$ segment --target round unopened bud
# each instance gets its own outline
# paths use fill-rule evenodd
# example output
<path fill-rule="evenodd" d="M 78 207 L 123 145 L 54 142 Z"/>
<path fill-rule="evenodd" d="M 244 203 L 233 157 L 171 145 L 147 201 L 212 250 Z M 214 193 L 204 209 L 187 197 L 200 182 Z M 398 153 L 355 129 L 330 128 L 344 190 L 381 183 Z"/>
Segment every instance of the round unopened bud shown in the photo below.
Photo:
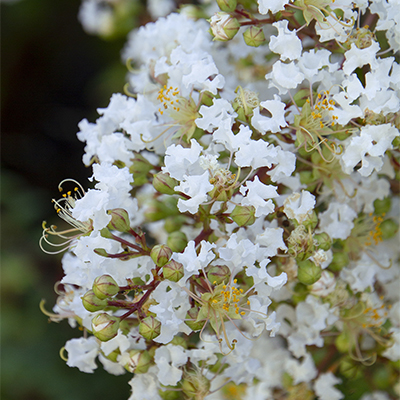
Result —
<path fill-rule="evenodd" d="M 227 41 L 232 39 L 236 35 L 240 28 L 240 24 L 237 19 L 233 17 L 228 13 L 222 12 L 218 12 L 211 17 L 210 22 L 211 31 L 214 36 L 214 40 L 221 41 Z"/>
<path fill-rule="evenodd" d="M 100 299 L 94 294 L 93 290 L 89 290 L 81 297 L 84 308 L 90 312 L 94 312 L 99 311 L 103 309 L 107 306 L 107 301 Z"/>
<path fill-rule="evenodd" d="M 152 316 L 148 316 L 141 321 L 139 325 L 139 332 L 144 338 L 148 340 L 152 340 L 159 336 L 161 332 L 161 323 L 157 319 Z"/>
<path fill-rule="evenodd" d="M 92 288 L 95 295 L 100 299 L 104 299 L 115 296 L 119 291 L 119 287 L 115 280 L 109 275 L 104 275 L 97 277 L 94 281 L 93 286 Z"/>
<path fill-rule="evenodd" d="M 167 246 L 163 244 L 159 245 L 154 246 L 150 253 L 150 256 L 156 265 L 160 267 L 164 266 L 168 262 L 172 255 L 172 250 Z"/>
<path fill-rule="evenodd" d="M 220 11 L 229 12 L 233 12 L 236 8 L 237 4 L 237 0 L 217 0 L 218 7 L 222 10 Z"/>
<path fill-rule="evenodd" d="M 117 335 L 119 326 L 119 318 L 110 315 L 106 313 L 102 313 L 92 318 L 92 331 L 94 335 L 97 338 L 102 341 L 107 341 L 113 338 Z"/>
<path fill-rule="evenodd" d="M 213 284 L 217 285 L 223 282 L 228 282 L 230 275 L 230 269 L 225 265 L 218 265 L 214 266 L 211 266 L 207 273 L 207 277 L 209 281 Z"/>
<path fill-rule="evenodd" d="M 330 263 L 328 268 L 332 271 L 335 272 L 339 271 L 343 268 L 348 265 L 349 261 L 349 258 L 347 253 L 343 251 L 341 252 L 337 252 L 333 253 L 333 255 L 332 262 Z"/>
<path fill-rule="evenodd" d="M 176 390 L 176 387 L 170 386 L 171 390 L 167 389 L 169 388 L 169 386 L 165 387 L 163 385 L 162 389 L 159 389 L 158 393 L 162 400 L 181 400 L 181 392 Z"/>
<path fill-rule="evenodd" d="M 174 282 L 178 282 L 184 275 L 184 269 L 183 264 L 180 263 L 174 260 L 172 260 L 163 266 L 163 276 L 164 278 Z"/>
<path fill-rule="evenodd" d="M 181 215 L 177 215 L 177 216 L 166 217 L 164 224 L 164 228 L 167 233 L 171 233 L 180 230 L 186 219 L 185 216 Z"/>
<path fill-rule="evenodd" d="M 298 274 L 297 276 L 299 281 L 305 285 L 311 285 L 316 282 L 320 279 L 322 270 L 320 266 L 318 266 L 309 260 L 307 260 L 298 263 Z"/>
<path fill-rule="evenodd" d="M 317 247 L 325 251 L 329 250 L 332 244 L 332 241 L 330 237 L 327 233 L 323 232 L 322 233 L 316 234 L 313 237 L 318 243 Z"/>
<path fill-rule="evenodd" d="M 247 226 L 252 225 L 255 221 L 256 220 L 255 213 L 255 207 L 251 206 L 236 206 L 230 215 L 233 220 L 237 225 L 242 226 Z"/>
<path fill-rule="evenodd" d="M 125 364 L 125 369 L 132 373 L 140 374 L 142 373 L 146 373 L 151 365 L 152 360 L 150 355 L 148 351 L 144 350 L 139 350 L 129 350 L 129 358 L 127 364 Z"/>
<path fill-rule="evenodd" d="M 127 211 L 121 208 L 117 208 L 115 209 L 109 210 L 108 209 L 107 214 L 111 215 L 111 220 L 107 226 L 110 230 L 111 229 L 121 232 L 128 232 L 130 229 L 130 224 L 129 215 Z"/>
<path fill-rule="evenodd" d="M 204 398 L 209 392 L 210 386 L 210 381 L 199 372 L 195 371 L 197 372 L 190 373 L 184 374 L 184 378 L 182 381 L 182 385 L 181 387 L 184 394 L 190 399 L 200 398 Z"/>
<path fill-rule="evenodd" d="M 399 226 L 397 222 L 392 219 L 387 219 L 381 223 L 379 227 L 382 233 L 382 239 L 385 240 L 392 238 L 397 232 L 399 228 Z"/>
<path fill-rule="evenodd" d="M 199 321 L 197 320 L 199 312 L 199 308 L 198 307 L 194 307 L 189 310 L 188 311 L 185 318 L 185 324 L 195 332 L 201 330 L 206 322 L 206 320 L 201 320 Z"/>
<path fill-rule="evenodd" d="M 182 252 L 186 247 L 188 242 L 187 237 L 185 233 L 180 231 L 175 231 L 170 234 L 167 239 L 167 244 L 173 252 Z"/>
<path fill-rule="evenodd" d="M 182 337 L 177 335 L 173 337 L 173 339 L 167 344 L 171 344 L 176 346 L 180 346 L 186 349 L 188 348 L 188 346 L 187 342 L 184 337 Z"/>
<path fill-rule="evenodd" d="M 178 182 L 167 173 L 159 172 L 153 176 L 153 185 L 154 187 L 159 193 L 171 195 L 175 193 L 174 187 L 175 188 L 178 184 Z"/>
<path fill-rule="evenodd" d="M 264 33 L 262 28 L 254 26 L 250 26 L 243 34 L 243 36 L 245 43 L 249 46 L 253 47 L 257 47 L 261 45 L 266 41 Z"/>
<path fill-rule="evenodd" d="M 374 206 L 375 213 L 376 215 L 380 215 L 385 214 L 389 212 L 391 207 L 391 198 L 389 197 L 385 197 L 384 199 L 380 200 L 381 199 L 376 199 L 373 204 Z"/>
<path fill-rule="evenodd" d="M 319 221 L 316 213 L 314 210 L 309 213 L 308 213 L 306 218 L 302 223 L 306 229 L 311 228 L 311 230 L 315 229 Z"/>

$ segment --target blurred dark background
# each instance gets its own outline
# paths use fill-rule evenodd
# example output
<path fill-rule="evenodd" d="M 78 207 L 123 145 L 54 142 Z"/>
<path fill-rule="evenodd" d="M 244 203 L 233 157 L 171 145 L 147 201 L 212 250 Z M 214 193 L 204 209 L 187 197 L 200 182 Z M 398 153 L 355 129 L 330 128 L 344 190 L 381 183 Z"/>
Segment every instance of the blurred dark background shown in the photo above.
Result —
<path fill-rule="evenodd" d="M 85 33 L 77 18 L 80 0 L 22 0 L 18 2 L 4 2 L 0 4 L 1 20 L 1 292 L 1 400 L 32 400 L 129 399 L 129 374 L 119 377 L 109 375 L 103 371 L 100 363 L 94 374 L 85 374 L 74 368 L 69 368 L 59 356 L 59 351 L 66 341 L 82 334 L 79 330 L 70 328 L 67 322 L 49 323 L 39 309 L 39 303 L 42 298 L 46 299 L 47 310 L 51 310 L 56 300 L 52 285 L 62 277 L 61 256 L 43 255 L 38 245 L 43 219 L 50 224 L 59 224 L 50 199 L 58 196 L 57 185 L 63 178 L 73 178 L 88 186 L 87 177 L 91 176 L 91 170 L 82 164 L 83 144 L 76 139 L 77 125 L 84 117 L 93 123 L 98 116 L 95 109 L 107 106 L 111 94 L 122 90 L 126 71 L 120 60 L 120 52 L 125 41 L 124 37 L 107 41 Z"/>

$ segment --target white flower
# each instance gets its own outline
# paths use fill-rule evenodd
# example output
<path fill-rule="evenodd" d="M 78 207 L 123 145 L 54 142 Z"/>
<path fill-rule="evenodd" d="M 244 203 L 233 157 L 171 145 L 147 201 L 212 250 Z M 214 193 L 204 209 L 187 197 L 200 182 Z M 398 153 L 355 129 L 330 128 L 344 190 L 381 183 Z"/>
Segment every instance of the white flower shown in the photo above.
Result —
<path fill-rule="evenodd" d="M 258 0 L 258 7 L 260 14 L 266 14 L 270 11 L 274 14 L 278 12 L 279 11 L 284 10 L 285 6 L 285 5 L 289 3 L 289 0 Z"/>
<path fill-rule="evenodd" d="M 189 175 L 203 172 L 198 163 L 201 151 L 203 150 L 202 146 L 195 140 L 191 139 L 191 148 L 185 148 L 182 146 L 173 144 L 168 147 L 165 153 L 164 163 L 165 165 L 162 169 L 163 172 L 169 173 L 171 177 L 180 181 L 184 179 L 184 175 Z"/>
<path fill-rule="evenodd" d="M 299 68 L 293 61 L 289 64 L 285 64 L 280 61 L 273 63 L 272 72 L 264 76 L 269 81 L 269 86 L 277 88 L 279 90 L 279 94 L 286 94 L 289 89 L 295 89 L 304 79 L 304 75 Z"/>
<path fill-rule="evenodd" d="M 284 203 L 284 212 L 289 219 L 296 219 L 298 223 L 302 223 L 306 219 L 313 209 L 315 205 L 315 196 L 308 191 L 302 190 L 301 194 L 299 193 L 294 193 L 287 197 Z"/>
<path fill-rule="evenodd" d="M 277 187 L 270 185 L 266 185 L 259 181 L 258 176 L 255 176 L 253 181 L 246 181 L 245 185 L 241 185 L 240 192 L 245 196 L 240 203 L 243 205 L 252 205 L 256 210 L 255 215 L 257 218 L 261 216 L 271 214 L 274 210 L 275 206 L 271 199 L 272 198 L 278 197 Z M 268 199 L 267 201 L 264 199 Z"/>
<path fill-rule="evenodd" d="M 206 201 L 208 196 L 207 193 L 212 190 L 214 186 L 209 182 L 210 177 L 208 171 L 206 171 L 201 175 L 194 175 L 190 176 L 184 175 L 183 179 L 180 184 L 181 185 L 175 187 L 175 190 L 183 193 L 189 196 L 191 198 L 186 200 L 180 199 L 178 201 L 178 208 L 181 213 L 188 212 L 192 214 L 197 213 L 200 204 Z"/>
<path fill-rule="evenodd" d="M 380 49 L 379 43 L 373 42 L 370 47 L 360 49 L 352 42 L 350 50 L 345 52 L 345 60 L 343 64 L 343 70 L 346 75 L 350 75 L 356 68 L 369 64 L 372 69 L 376 69 L 378 65 L 376 57 L 376 54 Z"/>
<path fill-rule="evenodd" d="M 393 148 L 391 144 L 394 138 L 400 135 L 400 133 L 395 127 L 390 124 L 384 124 L 382 125 L 369 125 L 361 128 L 360 136 L 356 136 L 351 138 L 349 143 L 346 147 L 341 159 L 342 168 L 344 172 L 350 174 L 355 166 L 361 161 L 362 165 L 358 172 L 363 176 L 368 176 L 375 170 L 380 171 L 383 165 L 383 156 L 386 150 Z"/>
<path fill-rule="evenodd" d="M 288 20 L 282 20 L 272 24 L 278 31 L 278 36 L 270 36 L 269 48 L 275 53 L 280 54 L 280 59 L 283 61 L 290 60 L 294 60 L 298 59 L 301 55 L 302 51 L 302 44 L 301 40 L 297 36 L 295 31 L 290 31 L 288 28 Z"/>
<path fill-rule="evenodd" d="M 345 397 L 339 390 L 334 387 L 334 385 L 341 383 L 341 380 L 335 376 L 331 371 L 326 373 L 321 373 L 314 383 L 314 389 L 317 396 L 319 400 L 339 400 Z"/>
<path fill-rule="evenodd" d="M 286 371 L 294 378 L 293 384 L 296 385 L 302 382 L 309 382 L 317 376 L 318 372 L 314 364 L 311 354 L 306 353 L 302 361 L 300 362 L 294 359 L 290 359 L 286 361 L 285 366 Z"/>
<path fill-rule="evenodd" d="M 234 111 L 232 106 L 227 100 L 223 99 L 213 99 L 213 105 L 209 107 L 202 105 L 200 108 L 199 112 L 202 117 L 195 120 L 196 125 L 200 128 L 209 132 L 213 132 L 213 129 L 217 128 L 226 120 L 230 122 L 232 127 L 234 119 L 237 115 Z"/>
<path fill-rule="evenodd" d="M 175 261 L 182 263 L 184 267 L 184 277 L 177 283 L 180 285 L 185 285 L 187 279 L 193 275 L 197 274 L 209 264 L 215 257 L 214 253 L 210 250 L 216 247 L 216 245 L 205 241 L 201 241 L 201 249 L 198 256 L 195 249 L 195 242 L 190 240 L 185 249 L 182 253 L 174 253 L 172 257 Z"/>
<path fill-rule="evenodd" d="M 170 385 L 174 386 L 181 379 L 183 371 L 178 368 L 186 363 L 188 357 L 185 353 L 185 350 L 180 346 L 169 344 L 156 349 L 155 353 L 154 360 L 158 368 L 157 376 L 159 381 L 162 385 Z"/>
<path fill-rule="evenodd" d="M 344 240 L 349 236 L 351 231 L 354 226 L 353 220 L 356 218 L 357 214 L 353 209 L 346 204 L 343 204 L 335 202 L 331 202 L 329 205 L 327 210 L 319 214 L 320 223 L 319 227 L 321 231 L 328 233 L 329 236 L 334 239 L 340 239 Z"/>
<path fill-rule="evenodd" d="M 68 358 L 67 365 L 71 367 L 76 367 L 82 372 L 89 373 L 93 373 L 97 366 L 95 362 L 96 357 L 99 352 L 99 345 L 96 338 L 92 336 L 88 338 L 75 338 L 67 341 L 65 345 L 65 349 L 68 353 Z"/>
<path fill-rule="evenodd" d="M 311 293 L 317 296 L 324 297 L 325 297 L 335 290 L 336 280 L 333 274 L 329 271 L 324 270 L 321 274 L 321 278 L 311 286 Z"/>
<path fill-rule="evenodd" d="M 254 128 L 260 132 L 264 134 L 267 132 L 277 133 L 280 129 L 287 126 L 284 116 L 285 112 L 285 105 L 282 101 L 281 103 L 281 99 L 278 95 L 274 95 L 274 100 L 268 100 L 260 103 L 260 106 L 267 110 L 271 113 L 272 117 L 266 117 L 261 115 L 258 106 L 253 111 L 253 116 L 251 122 Z"/>

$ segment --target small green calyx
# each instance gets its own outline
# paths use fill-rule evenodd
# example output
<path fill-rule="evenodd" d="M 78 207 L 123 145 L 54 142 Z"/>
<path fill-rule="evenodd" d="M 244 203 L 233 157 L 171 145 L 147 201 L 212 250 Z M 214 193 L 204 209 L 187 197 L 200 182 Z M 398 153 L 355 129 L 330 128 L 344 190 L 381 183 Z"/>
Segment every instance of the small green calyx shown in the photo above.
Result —
<path fill-rule="evenodd" d="M 310 260 L 306 260 L 298 263 L 298 280 L 305 285 L 311 285 L 319 280 L 321 276 L 322 270 L 320 266 L 318 266 L 311 261 Z"/>
<path fill-rule="evenodd" d="M 88 290 L 82 297 L 82 303 L 85 309 L 90 312 L 94 312 L 102 310 L 107 306 L 107 301 L 102 299 L 98 298 L 93 291 L 94 290 Z"/>
<path fill-rule="evenodd" d="M 95 295 L 100 299 L 107 299 L 107 298 L 115 296 L 119 291 L 119 287 L 115 280 L 109 275 L 104 275 L 97 277 L 94 281 L 93 286 L 92 288 Z"/>
<path fill-rule="evenodd" d="M 211 267 L 207 272 L 207 277 L 209 281 L 216 285 L 218 285 L 224 282 L 229 280 L 230 272 L 229 268 L 225 265 L 217 265 L 215 266 L 211 266 Z"/>
<path fill-rule="evenodd" d="M 108 229 L 115 230 L 121 232 L 129 232 L 130 228 L 130 224 L 129 215 L 127 211 L 121 208 L 117 208 L 115 209 L 109 210 L 108 209 L 107 214 L 111 215 L 111 220 L 107 226 Z"/>
<path fill-rule="evenodd" d="M 182 264 L 174 260 L 172 260 L 163 266 L 163 278 L 174 282 L 178 282 L 184 275 L 184 268 Z"/>
<path fill-rule="evenodd" d="M 185 320 L 185 324 L 191 328 L 194 332 L 199 331 L 203 328 L 206 322 L 206 320 L 198 320 L 199 311 L 199 307 L 192 307 L 192 308 L 188 310 Z"/>
<path fill-rule="evenodd" d="M 129 350 L 129 360 L 125 367 L 129 372 L 139 374 L 146 373 L 151 365 L 152 359 L 148 351 L 144 350 Z"/>
<path fill-rule="evenodd" d="M 266 42 L 265 36 L 263 31 L 261 27 L 251 26 L 244 32 L 243 36 L 245 43 L 249 46 L 254 47 L 258 47 Z"/>
<path fill-rule="evenodd" d="M 148 316 L 141 321 L 139 325 L 139 332 L 144 338 L 148 340 L 152 340 L 159 336 L 161 332 L 161 324 L 157 319 L 152 316 Z"/>
<path fill-rule="evenodd" d="M 209 392 L 211 386 L 210 382 L 207 378 L 202 375 L 200 371 L 193 372 L 185 373 L 182 382 L 182 389 L 183 393 L 187 396 L 187 399 L 204 399 Z"/>
<path fill-rule="evenodd" d="M 237 0 L 217 0 L 218 7 L 219 7 L 221 11 L 228 12 L 233 12 L 236 8 L 237 4 Z"/>
<path fill-rule="evenodd" d="M 154 262 L 158 267 L 161 267 L 168 263 L 172 255 L 172 251 L 168 246 L 162 244 L 162 245 L 155 245 L 151 251 L 150 256 Z"/>
<path fill-rule="evenodd" d="M 256 220 L 255 213 L 255 207 L 251 206 L 236 206 L 230 215 L 233 220 L 237 225 L 242 226 L 247 226 L 252 225 L 255 221 Z"/>
<path fill-rule="evenodd" d="M 240 24 L 236 18 L 232 17 L 229 13 L 223 12 L 217 12 L 210 20 L 210 25 L 212 33 L 214 36 L 214 40 L 219 41 L 227 41 L 232 39 L 236 35 L 240 28 Z"/>
<path fill-rule="evenodd" d="M 167 244 L 170 249 L 174 252 L 182 252 L 186 247 L 188 242 L 187 237 L 185 233 L 180 231 L 175 231 L 170 234 L 167 239 Z"/>
<path fill-rule="evenodd" d="M 318 248 L 323 250 L 325 251 L 329 250 L 332 244 L 332 240 L 328 234 L 324 232 L 322 232 L 322 233 L 314 235 L 314 240 L 318 243 L 317 246 Z"/>
<path fill-rule="evenodd" d="M 178 184 L 178 182 L 167 173 L 159 172 L 153 176 L 153 185 L 154 187 L 159 193 L 171 195 L 176 193 L 174 189 Z"/>
<path fill-rule="evenodd" d="M 117 335 L 119 327 L 119 318 L 111 316 L 107 313 L 103 313 L 98 315 L 92 319 L 92 331 L 95 337 L 104 342 L 109 340 L 113 338 Z"/>

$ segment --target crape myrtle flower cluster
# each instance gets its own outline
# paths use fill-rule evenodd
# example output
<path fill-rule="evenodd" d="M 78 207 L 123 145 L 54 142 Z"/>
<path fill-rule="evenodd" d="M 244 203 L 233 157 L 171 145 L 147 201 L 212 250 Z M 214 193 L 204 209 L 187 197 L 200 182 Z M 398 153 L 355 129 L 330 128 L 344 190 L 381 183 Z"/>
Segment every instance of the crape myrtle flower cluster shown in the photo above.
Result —
<path fill-rule="evenodd" d="M 356 384 L 362 400 L 393 399 L 399 397 L 400 317 L 398 208 L 400 124 L 400 68 L 395 54 L 400 50 L 400 5 L 397 1 L 298 0 L 218 1 L 197 6 L 189 5 L 131 32 L 122 54 L 129 70 L 124 94 L 114 94 L 95 122 L 80 121 L 78 139 L 85 143 L 84 164 L 94 170 L 90 186 L 67 179 L 60 184 L 61 198 L 53 201 L 58 215 L 72 227 L 62 232 L 43 223 L 42 249 L 50 253 L 65 252 L 61 262 L 65 275 L 56 286 L 58 298 L 52 312 L 42 309 L 54 322 L 66 319 L 72 327 L 81 327 L 82 337 L 68 340 L 61 353 L 68 365 L 90 374 L 101 364 L 111 375 L 132 374 L 130 400 L 193 399 L 267 400 L 272 399 L 334 400 L 346 398 Z"/>

